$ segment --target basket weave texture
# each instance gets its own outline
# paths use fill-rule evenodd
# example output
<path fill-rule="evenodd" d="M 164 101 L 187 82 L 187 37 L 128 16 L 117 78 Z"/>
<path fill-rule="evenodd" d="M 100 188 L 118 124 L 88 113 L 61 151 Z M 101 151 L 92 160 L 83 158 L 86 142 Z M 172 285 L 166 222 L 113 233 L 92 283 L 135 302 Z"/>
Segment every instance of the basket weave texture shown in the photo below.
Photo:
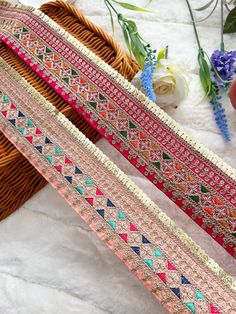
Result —
<path fill-rule="evenodd" d="M 85 17 L 80 10 L 76 8 L 72 5 L 61 0 L 57 0 L 42 5 L 39 9 L 55 21 L 67 31 L 114 68 L 127 79 L 131 80 L 135 74 L 140 70 L 135 60 L 130 57 L 111 36 Z M 45 180 L 28 161 L 9 141 L 0 131 L 0 221 L 8 216 L 37 192 L 45 186 L 46 182 Z M 94 144 L 101 136 L 75 111 L 50 87 L 17 56 L 5 44 L 0 43 L 0 56 L 9 64 L 37 90 L 48 100 L 54 105 L 88 137 Z"/>

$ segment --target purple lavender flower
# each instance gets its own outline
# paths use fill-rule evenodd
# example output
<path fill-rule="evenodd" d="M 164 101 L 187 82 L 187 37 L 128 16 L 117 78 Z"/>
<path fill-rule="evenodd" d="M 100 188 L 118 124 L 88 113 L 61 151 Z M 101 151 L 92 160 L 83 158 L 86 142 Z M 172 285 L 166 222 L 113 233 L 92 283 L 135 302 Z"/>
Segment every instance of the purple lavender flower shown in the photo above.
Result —
<path fill-rule="evenodd" d="M 217 51 L 214 51 L 211 57 L 211 62 L 220 77 L 223 81 L 230 81 L 233 79 L 236 72 L 236 51 L 223 52 L 219 50 L 215 50 Z M 221 81 L 215 72 L 213 68 L 212 67 L 213 78 L 214 82 L 220 87 L 222 87 L 226 89 L 228 89 L 230 83 L 225 83 Z"/>
<path fill-rule="evenodd" d="M 210 102 L 212 106 L 213 111 L 215 120 L 217 125 L 220 130 L 225 142 L 229 142 L 230 140 L 230 134 L 228 125 L 227 118 L 225 114 L 225 110 L 223 107 L 221 102 L 220 101 L 222 97 L 219 94 L 219 89 L 216 83 L 212 83 L 212 91 L 210 97 Z"/>
<path fill-rule="evenodd" d="M 156 96 L 153 89 L 153 73 L 155 69 L 156 63 L 157 62 L 152 63 L 154 62 L 147 61 L 144 66 L 144 68 L 141 74 L 141 83 L 145 93 L 154 103 L 156 100 Z"/>

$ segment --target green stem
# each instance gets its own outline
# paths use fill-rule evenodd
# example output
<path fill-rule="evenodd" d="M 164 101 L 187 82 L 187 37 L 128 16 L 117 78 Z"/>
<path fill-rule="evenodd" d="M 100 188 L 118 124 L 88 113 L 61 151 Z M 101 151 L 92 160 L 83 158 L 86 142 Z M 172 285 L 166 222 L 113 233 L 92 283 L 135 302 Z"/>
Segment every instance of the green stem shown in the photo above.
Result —
<path fill-rule="evenodd" d="M 115 13 L 117 16 L 119 14 L 109 0 L 104 0 L 111 8 Z"/>
<path fill-rule="evenodd" d="M 192 22 L 194 29 L 194 31 L 196 38 L 199 50 L 201 51 L 202 49 L 200 43 L 199 37 L 197 31 L 196 25 L 193 14 L 190 4 L 188 0 L 186 0 L 187 5 L 188 7 Z"/>
<path fill-rule="evenodd" d="M 224 6 L 223 4 L 223 0 L 221 0 L 221 39 L 220 48 L 223 53 L 225 51 L 224 46 L 224 42 L 223 33 L 224 23 L 223 10 Z"/>

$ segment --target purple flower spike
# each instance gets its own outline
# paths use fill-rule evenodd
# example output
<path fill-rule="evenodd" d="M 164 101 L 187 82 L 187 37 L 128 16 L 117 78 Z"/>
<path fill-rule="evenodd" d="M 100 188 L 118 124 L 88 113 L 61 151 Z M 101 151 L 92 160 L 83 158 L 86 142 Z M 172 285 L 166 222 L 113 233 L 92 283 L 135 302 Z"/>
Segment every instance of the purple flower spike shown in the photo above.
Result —
<path fill-rule="evenodd" d="M 219 50 L 215 50 L 217 51 L 214 51 L 211 57 L 211 62 L 220 77 L 220 78 L 218 77 L 213 68 L 211 69 L 213 74 L 213 79 L 218 86 L 223 88 L 228 89 L 230 83 L 225 83 L 221 81 L 230 81 L 233 79 L 236 72 L 236 51 L 223 52 Z M 220 80 L 221 77 L 222 80 Z"/>

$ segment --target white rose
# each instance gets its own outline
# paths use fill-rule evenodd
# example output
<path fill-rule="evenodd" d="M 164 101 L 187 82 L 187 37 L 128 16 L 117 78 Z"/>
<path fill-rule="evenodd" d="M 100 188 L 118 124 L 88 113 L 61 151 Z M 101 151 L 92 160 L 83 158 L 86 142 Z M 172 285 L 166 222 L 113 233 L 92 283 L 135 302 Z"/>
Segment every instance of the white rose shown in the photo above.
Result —
<path fill-rule="evenodd" d="M 157 97 L 156 103 L 162 108 L 169 106 L 177 107 L 182 100 L 187 96 L 188 92 L 188 86 L 186 76 L 180 68 L 173 64 L 167 59 L 161 59 L 158 64 L 153 74 L 153 89 Z M 141 84 L 141 71 L 133 78 L 132 82 L 137 88 L 143 90 Z"/>

